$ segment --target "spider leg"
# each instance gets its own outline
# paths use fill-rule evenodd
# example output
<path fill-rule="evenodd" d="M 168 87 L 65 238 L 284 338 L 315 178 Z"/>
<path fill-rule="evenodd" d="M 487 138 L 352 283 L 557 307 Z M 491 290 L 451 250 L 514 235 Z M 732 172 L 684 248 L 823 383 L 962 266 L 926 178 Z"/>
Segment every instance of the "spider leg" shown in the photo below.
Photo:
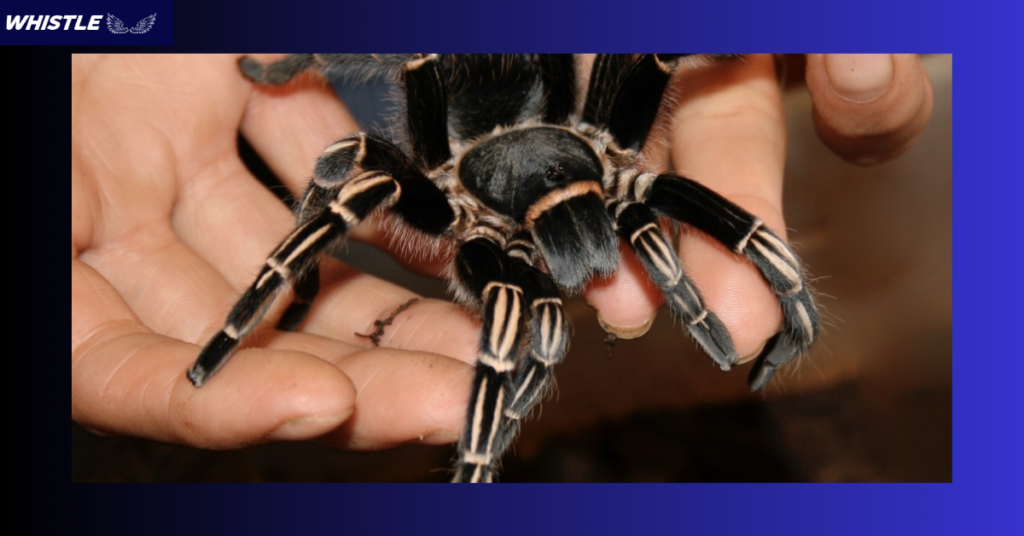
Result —
<path fill-rule="evenodd" d="M 552 367 L 562 361 L 568 349 L 568 323 L 557 287 L 551 278 L 529 263 L 534 254 L 534 246 L 525 233 L 511 239 L 505 251 L 489 239 L 479 238 L 464 243 L 455 260 L 461 282 L 479 296 L 482 304 L 483 327 L 475 380 L 467 415 L 467 424 L 460 442 L 454 482 L 491 482 L 496 474 L 496 465 L 513 440 L 522 419 L 537 405 L 553 384 Z M 529 333 L 530 343 L 521 364 L 516 365 L 523 339 Z"/>
<path fill-rule="evenodd" d="M 244 75 L 254 82 L 271 85 L 278 85 L 286 83 L 302 72 L 317 65 L 314 54 L 293 54 L 267 65 L 250 57 L 244 57 L 239 60 L 239 66 Z"/>
<path fill-rule="evenodd" d="M 596 58 L 592 70 L 582 121 L 597 126 L 607 128 L 621 148 L 638 151 L 642 148 L 661 109 L 662 97 L 674 71 L 682 59 L 695 54 L 599 54 Z M 741 55 L 731 54 L 706 55 L 713 60 L 731 59 Z"/>
<path fill-rule="evenodd" d="M 299 278 L 353 225 L 363 218 L 369 210 L 384 203 L 390 197 L 397 193 L 397 183 L 389 177 L 375 172 L 368 172 L 357 177 L 342 188 L 338 202 L 329 210 L 301 225 L 288 236 L 270 256 L 254 282 L 230 312 L 225 325 L 204 348 L 188 372 L 188 376 L 197 387 L 202 386 L 227 360 L 237 348 L 242 338 L 253 330 L 274 298 L 289 281 Z"/>
<path fill-rule="evenodd" d="M 706 308 L 698 291 L 683 270 L 675 249 L 659 227 L 656 216 L 647 206 L 638 202 L 619 207 L 617 219 L 620 234 L 631 246 L 644 266 L 650 278 L 661 290 L 669 307 L 694 339 L 722 370 L 729 370 L 738 360 L 730 334 L 715 314 Z"/>
<path fill-rule="evenodd" d="M 391 68 L 401 71 L 401 81 L 406 89 L 409 122 L 408 129 L 414 152 L 430 168 L 440 166 L 451 156 L 447 142 L 446 123 L 446 93 L 436 65 L 437 55 L 398 54 L 292 54 L 268 65 L 247 56 L 239 59 L 239 66 L 245 76 L 259 84 L 278 85 L 285 84 L 304 71 L 316 67 L 328 73 L 335 69 L 340 71 L 364 68 Z M 294 285 L 294 299 L 277 324 L 278 329 L 289 331 L 297 329 L 306 316 L 319 288 L 319 268 L 315 265 L 299 276 Z M 297 220 L 300 225 L 324 207 L 324 196 L 331 197 L 331 187 L 322 188 L 315 184 L 307 192 L 297 211 Z M 350 165 L 345 159 L 334 159 L 333 165 Z M 413 218 L 417 221 L 431 220 L 432 215 Z M 338 176 L 338 170 L 317 170 L 328 173 Z M 319 177 L 328 176 L 318 173 Z"/>
<path fill-rule="evenodd" d="M 758 390 L 767 384 L 776 370 L 794 357 L 805 353 L 820 330 L 820 320 L 800 261 L 784 241 L 773 233 L 757 218 L 705 186 L 683 177 L 669 174 L 658 175 L 644 174 L 637 179 L 636 188 L 641 191 L 638 197 L 657 214 L 688 223 L 708 234 L 738 254 L 742 254 L 755 265 L 776 296 L 782 308 L 784 323 L 782 332 L 769 341 L 756 363 L 749 380 L 751 390 Z"/>
<path fill-rule="evenodd" d="M 293 284 L 293 299 L 277 323 L 276 328 L 283 331 L 295 331 L 305 319 L 320 288 L 319 277 L 319 265 L 313 264 L 307 271 L 299 276 Z"/>
<path fill-rule="evenodd" d="M 455 260 L 458 280 L 479 299 L 482 309 L 482 330 L 473 389 L 468 408 L 466 425 L 458 449 L 458 458 L 453 482 L 492 482 L 501 454 L 507 449 L 509 437 L 499 433 L 502 429 L 511 386 L 511 376 L 516 364 L 523 335 L 524 308 L 524 291 L 518 280 L 512 260 L 497 244 L 488 238 L 478 237 L 461 244 Z"/>
<path fill-rule="evenodd" d="M 350 70 L 377 66 L 388 67 L 399 66 L 423 55 L 408 54 L 292 54 L 268 64 L 247 56 L 239 59 L 239 66 L 244 75 L 251 80 L 260 84 L 277 85 L 288 83 L 296 76 L 311 68 L 316 68 L 326 71 L 336 70 L 340 72 Z"/>
<path fill-rule="evenodd" d="M 594 61 L 583 114 L 583 121 L 596 126 L 607 128 L 621 148 L 639 151 L 643 146 L 661 107 L 661 99 L 678 60 L 691 54 L 599 54 Z"/>
<path fill-rule="evenodd" d="M 500 433 L 503 437 L 499 444 L 510 445 L 518 430 L 521 422 L 539 403 L 554 384 L 553 368 L 564 360 L 569 344 L 569 328 L 567 315 L 564 311 L 558 288 L 550 276 L 535 268 L 530 261 L 535 256 L 535 247 L 525 233 L 516 237 L 508 244 L 507 249 L 524 292 L 529 317 L 527 331 L 530 336 L 530 344 L 512 379 L 505 412 L 507 419 Z"/>
<path fill-rule="evenodd" d="M 538 68 L 544 91 L 543 108 L 543 118 L 545 123 L 556 124 L 566 124 L 576 109 L 576 73 L 574 56 L 570 54 L 537 54 L 534 60 Z"/>
<path fill-rule="evenodd" d="M 304 300 L 312 300 L 310 281 L 316 278 L 313 270 L 321 256 L 373 210 L 388 207 L 409 224 L 431 234 L 439 234 L 446 230 L 454 219 L 454 213 L 442 192 L 414 168 L 408 158 L 390 142 L 363 133 L 342 140 L 328 147 L 318 161 L 313 179 L 299 205 L 297 227 L 271 254 L 254 282 L 231 310 L 224 326 L 206 345 L 187 374 L 196 387 L 202 386 L 230 357 L 238 347 L 242 338 L 254 329 L 277 294 L 290 282 L 296 282 Z M 281 323 L 298 326 L 308 307 L 301 306 L 287 310 Z"/>

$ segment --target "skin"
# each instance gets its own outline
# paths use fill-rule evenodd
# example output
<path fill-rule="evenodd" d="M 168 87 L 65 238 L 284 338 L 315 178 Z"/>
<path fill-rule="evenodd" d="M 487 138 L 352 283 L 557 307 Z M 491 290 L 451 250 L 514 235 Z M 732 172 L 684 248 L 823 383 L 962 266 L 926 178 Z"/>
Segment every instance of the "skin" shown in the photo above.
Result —
<path fill-rule="evenodd" d="M 300 334 L 261 329 L 206 387 L 195 389 L 184 375 L 206 340 L 222 326 L 226 312 L 252 280 L 266 255 L 293 226 L 292 213 L 250 175 L 237 156 L 236 137 L 240 131 L 293 193 L 301 191 L 322 148 L 359 129 L 329 88 L 313 74 L 283 88 L 257 88 L 238 75 L 235 56 L 74 56 L 72 62 L 72 419 L 97 433 L 130 435 L 209 448 L 233 448 L 266 441 L 314 439 L 343 448 L 374 449 L 409 442 L 440 443 L 456 441 L 463 425 L 480 325 L 460 307 L 444 301 L 422 299 L 393 320 L 377 348 L 354 332 L 372 333 L 374 323 L 414 296 L 411 292 L 330 260 L 324 264 L 321 292 Z M 781 200 L 785 140 L 780 91 L 771 57 L 756 55 L 683 73 L 673 81 L 687 86 L 687 94 L 668 128 L 671 149 L 649 155 L 653 162 L 672 160 L 679 172 L 698 179 L 762 218 L 776 232 L 785 237 Z M 834 75 L 829 78 L 829 59 L 812 55 L 806 59 L 806 77 L 822 139 L 840 155 L 861 163 L 891 158 L 909 146 L 931 115 L 931 88 L 916 56 L 893 56 L 889 72 L 850 57 L 831 62 Z M 679 243 L 684 265 L 733 335 L 740 355 L 753 356 L 780 324 L 779 308 L 752 267 L 697 233 L 687 233 Z M 609 329 L 626 338 L 644 333 L 662 302 L 628 249 L 615 276 L 592 283 L 584 294 Z M 892 75 L 877 95 L 857 69 Z M 386 246 L 386 240 L 370 224 L 351 234 L 356 239 Z M 419 271 L 437 274 L 444 260 L 406 262 Z M 267 317 L 280 313 L 281 299 Z"/>

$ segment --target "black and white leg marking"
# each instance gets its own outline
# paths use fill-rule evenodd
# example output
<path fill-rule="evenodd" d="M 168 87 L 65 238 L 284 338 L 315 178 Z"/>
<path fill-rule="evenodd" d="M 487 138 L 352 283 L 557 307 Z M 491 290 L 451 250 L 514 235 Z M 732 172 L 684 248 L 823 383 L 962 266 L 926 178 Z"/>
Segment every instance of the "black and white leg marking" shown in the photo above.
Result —
<path fill-rule="evenodd" d="M 188 372 L 188 376 L 196 387 L 202 386 L 208 378 L 217 372 L 237 348 L 242 338 L 253 330 L 274 298 L 288 281 L 301 276 L 316 259 L 346 231 L 346 224 L 333 213 L 328 213 L 299 227 L 279 246 L 267 261 L 254 283 L 243 295 L 230 312 L 225 326 L 204 348 Z"/>
<path fill-rule="evenodd" d="M 391 209 L 407 224 L 428 234 L 439 235 L 448 230 L 455 216 L 446 196 L 428 179 L 420 173 L 406 155 L 392 143 L 376 136 L 362 133 L 341 140 L 328 147 L 319 159 L 313 178 L 297 208 L 297 220 L 300 224 L 326 209 L 338 192 L 346 177 L 359 170 L 378 170 L 395 178 L 403 195 L 397 197 Z M 295 299 L 279 322 L 278 329 L 293 330 L 300 325 L 319 289 L 318 267 L 314 265 L 309 272 L 295 283 Z"/>
<path fill-rule="evenodd" d="M 755 264 L 776 295 L 783 310 L 784 326 L 782 331 L 769 341 L 752 370 L 749 382 L 753 390 L 758 390 L 768 383 L 776 370 L 791 359 L 806 352 L 820 331 L 820 319 L 799 261 L 786 244 L 758 221 L 752 228 L 749 238 L 740 250 Z"/>
<path fill-rule="evenodd" d="M 715 314 L 706 308 L 698 291 L 682 269 L 676 250 L 661 230 L 652 211 L 642 204 L 634 203 L 621 208 L 617 219 L 620 234 L 631 246 L 644 266 L 650 278 L 662 291 L 671 310 L 695 340 L 722 370 L 729 370 L 738 360 L 730 334 Z"/>
<path fill-rule="evenodd" d="M 557 288 L 551 278 L 530 265 L 535 249 L 527 233 L 521 233 L 508 242 L 506 252 L 488 238 L 477 238 L 463 244 L 455 260 L 461 283 L 481 298 L 483 324 L 475 380 L 467 415 L 467 424 L 460 442 L 454 482 L 490 482 L 493 478 L 496 465 L 513 440 L 520 422 L 540 401 L 553 383 L 552 367 L 563 360 L 568 348 L 568 323 Z M 530 345 L 520 363 L 521 345 L 529 333 Z"/>
<path fill-rule="evenodd" d="M 693 225 L 716 239 L 738 254 L 744 255 L 755 265 L 778 299 L 782 308 L 784 323 L 783 331 L 771 340 L 757 360 L 749 381 L 752 391 L 762 388 L 782 364 L 805 352 L 820 330 L 820 320 L 800 263 L 789 247 L 757 218 L 708 188 L 686 178 L 666 174 L 647 181 L 638 180 L 642 200 L 656 213 Z"/>
<path fill-rule="evenodd" d="M 518 430 L 521 422 L 540 402 L 554 384 L 553 368 L 564 360 L 569 344 L 569 324 L 558 289 L 551 277 L 529 264 L 535 253 L 535 247 L 529 239 L 527 233 L 522 233 L 509 242 L 507 248 L 528 303 L 528 332 L 530 344 L 513 376 L 505 413 L 506 420 L 501 432 L 504 437 L 502 444 L 510 444 Z"/>
<path fill-rule="evenodd" d="M 187 373 L 195 386 L 200 386 L 222 366 L 238 347 L 242 338 L 253 330 L 276 295 L 290 282 L 300 282 L 299 292 L 303 300 L 310 301 L 316 289 L 308 281 L 316 277 L 315 268 L 319 259 L 353 227 L 361 222 L 373 209 L 390 207 L 414 226 L 436 233 L 442 232 L 452 221 L 454 213 L 442 193 L 412 167 L 408 160 L 393 144 L 370 136 L 358 135 L 340 141 L 328 147 L 318 161 L 314 177 L 299 207 L 297 227 L 270 256 L 255 281 L 233 308 L 223 329 L 211 339 Z M 308 308 L 300 307 L 286 310 L 281 322 L 297 326 Z M 420 196 L 414 207 L 400 202 L 406 185 Z"/>
<path fill-rule="evenodd" d="M 462 244 L 456 257 L 456 266 L 460 281 L 478 297 L 482 306 L 483 329 L 480 340 L 474 385 L 468 408 L 466 425 L 460 442 L 454 482 L 490 482 L 493 478 L 496 464 L 507 445 L 498 444 L 512 371 L 516 365 L 522 333 L 523 307 L 523 291 L 514 281 L 514 274 L 510 260 L 497 244 L 486 238 L 476 238 Z"/>

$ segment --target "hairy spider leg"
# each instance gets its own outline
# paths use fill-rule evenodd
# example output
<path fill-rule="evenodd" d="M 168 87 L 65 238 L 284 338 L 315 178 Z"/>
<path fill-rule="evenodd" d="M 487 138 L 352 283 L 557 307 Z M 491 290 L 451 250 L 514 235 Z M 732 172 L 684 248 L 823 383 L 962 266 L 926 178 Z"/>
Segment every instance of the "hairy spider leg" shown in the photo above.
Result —
<path fill-rule="evenodd" d="M 693 338 L 722 370 L 729 370 L 739 359 L 728 331 L 716 315 L 706 308 L 700 295 L 682 268 L 675 248 L 661 230 L 653 212 L 642 203 L 630 203 L 619 207 L 617 220 L 620 236 L 628 242 L 645 268 L 651 281 L 657 285 L 663 294 L 669 307 Z"/>
<path fill-rule="evenodd" d="M 292 232 L 270 256 L 255 281 L 230 312 L 224 328 L 206 345 L 188 372 L 188 376 L 196 387 L 201 386 L 222 367 L 238 347 L 242 338 L 253 330 L 274 298 L 287 283 L 300 277 L 313 266 L 326 251 L 352 226 L 356 224 L 373 208 L 381 205 L 397 194 L 397 183 L 389 176 L 376 172 L 367 172 L 358 176 L 341 189 L 337 201 L 331 204 L 331 208 L 305 223 Z"/>
<path fill-rule="evenodd" d="M 427 169 L 438 167 L 451 157 L 445 126 L 447 114 L 446 105 L 447 96 L 436 63 L 437 55 L 404 54 L 294 54 L 267 65 L 246 56 L 238 61 L 244 75 L 256 83 L 272 85 L 285 84 L 309 68 L 317 68 L 328 74 L 348 70 L 369 70 L 396 71 L 406 90 L 407 126 L 413 153 Z M 319 267 L 315 265 L 300 275 L 293 285 L 293 300 L 281 317 L 276 328 L 292 332 L 302 324 L 319 290 Z M 321 198 L 331 187 L 317 189 L 311 186 L 296 210 L 298 225 L 322 211 Z M 411 214 L 414 224 L 444 219 L 441 230 L 431 229 L 426 232 L 438 234 L 447 228 L 446 211 L 442 209 L 440 217 L 429 212 L 434 203 L 424 203 L 427 214 Z M 387 142 L 387 147 L 370 148 L 386 154 L 396 152 L 400 154 L 382 168 L 395 170 L 413 166 L 400 151 Z M 318 170 L 316 177 L 337 176 L 337 170 Z M 411 203 L 405 203 L 406 214 L 417 210 Z M 338 163 L 349 164 L 342 158 L 320 164 Z"/>
<path fill-rule="evenodd" d="M 553 368 L 564 360 L 569 346 L 569 324 L 558 288 L 550 276 L 534 267 L 531 262 L 536 256 L 536 247 L 532 242 L 529 233 L 521 232 L 506 244 L 506 251 L 511 258 L 515 272 L 524 292 L 528 316 L 528 331 L 530 346 L 526 349 L 516 370 L 509 390 L 505 412 L 506 419 L 500 431 L 502 438 L 498 443 L 507 446 L 511 443 L 519 429 L 521 423 L 541 401 L 554 384 Z"/>
<path fill-rule="evenodd" d="M 188 372 L 188 377 L 199 387 L 226 362 L 238 347 L 242 338 L 253 330 L 274 298 L 287 283 L 300 281 L 315 269 L 320 258 L 373 210 L 389 207 L 412 226 L 435 235 L 447 230 L 455 216 L 443 193 L 432 182 L 417 171 L 402 151 L 386 140 L 364 134 L 359 134 L 341 140 L 327 148 L 318 160 L 314 176 L 299 206 L 297 227 L 270 256 L 255 281 L 230 312 L 224 328 L 210 340 Z"/>
<path fill-rule="evenodd" d="M 535 58 L 544 92 L 543 109 L 543 120 L 548 124 L 565 125 L 569 123 L 572 116 L 576 111 L 576 76 L 574 55 L 569 54 L 538 54 Z"/>
<path fill-rule="evenodd" d="M 453 482 L 492 482 L 501 453 L 507 449 L 506 437 L 500 433 L 508 400 L 512 373 L 515 369 L 523 336 L 524 310 L 524 290 L 516 275 L 512 260 L 497 243 L 486 237 L 477 237 L 462 243 L 455 259 L 458 281 L 478 299 L 482 308 L 483 329 L 481 333 L 474 383 L 467 413 L 466 426 L 460 440 Z"/>
<path fill-rule="evenodd" d="M 623 54 L 600 54 L 595 58 L 582 118 L 584 122 L 607 129 L 623 149 L 638 151 L 643 147 L 661 107 L 661 100 L 668 83 L 679 59 L 691 54 L 643 54 L 639 55 Z"/>
<path fill-rule="evenodd" d="M 492 482 L 496 476 L 498 463 L 514 438 L 522 418 L 529 414 L 553 383 L 552 367 L 562 361 L 568 349 L 568 322 L 558 290 L 551 278 L 531 265 L 533 245 L 526 234 L 522 233 L 511 240 L 504 250 L 490 238 L 478 237 L 463 243 L 456 257 L 458 282 L 480 299 L 483 323 L 473 389 L 467 413 L 467 423 L 460 441 L 453 482 Z M 529 340 L 528 348 L 522 348 L 524 340 Z"/>
<path fill-rule="evenodd" d="M 655 177 L 643 199 L 645 204 L 657 214 L 675 219 L 691 225 L 711 236 L 736 253 L 744 256 L 753 263 L 776 296 L 783 311 L 784 325 L 781 334 L 772 338 L 759 356 L 749 379 L 750 388 L 755 391 L 765 386 L 778 368 L 796 356 L 805 353 L 820 331 L 820 320 L 802 265 L 786 243 L 766 227 L 762 221 L 708 188 L 694 181 L 673 174 L 662 174 Z"/>

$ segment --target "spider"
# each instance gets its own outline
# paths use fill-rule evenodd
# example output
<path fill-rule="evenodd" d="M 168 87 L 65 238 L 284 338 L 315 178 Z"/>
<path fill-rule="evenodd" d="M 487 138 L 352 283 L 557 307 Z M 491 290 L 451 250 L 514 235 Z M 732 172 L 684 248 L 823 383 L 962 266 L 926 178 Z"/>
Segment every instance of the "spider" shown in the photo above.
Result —
<path fill-rule="evenodd" d="M 660 109 L 667 82 L 685 54 L 599 55 L 594 62 L 580 115 L 574 58 L 570 55 L 293 55 L 268 65 L 246 57 L 238 62 L 244 75 L 258 84 L 282 85 L 307 69 L 363 71 L 370 69 L 393 75 L 404 90 L 405 139 L 396 142 L 367 132 L 349 136 L 327 147 L 317 162 L 312 180 L 296 208 L 297 226 L 272 252 L 254 281 L 230 312 L 224 326 L 203 349 L 187 375 L 200 388 L 221 367 L 258 323 L 275 296 L 291 283 L 295 297 L 280 319 L 278 328 L 297 329 L 318 291 L 318 260 L 373 211 L 387 209 L 405 226 L 455 245 L 449 278 L 457 299 L 480 310 L 482 325 L 474 383 L 454 470 L 454 482 L 491 482 L 523 419 L 553 385 L 552 368 L 563 360 L 568 348 L 568 325 L 560 295 L 579 291 L 591 278 L 611 275 L 617 268 L 619 237 L 630 245 L 682 326 L 721 369 L 727 370 L 739 360 L 728 331 L 704 303 L 659 224 L 661 217 L 696 227 L 755 265 L 780 302 L 784 328 L 767 343 L 748 378 L 752 391 L 765 386 L 779 366 L 805 352 L 820 330 L 819 318 L 799 260 L 786 244 L 756 218 L 708 188 L 682 176 L 643 169 L 639 156 Z"/>

